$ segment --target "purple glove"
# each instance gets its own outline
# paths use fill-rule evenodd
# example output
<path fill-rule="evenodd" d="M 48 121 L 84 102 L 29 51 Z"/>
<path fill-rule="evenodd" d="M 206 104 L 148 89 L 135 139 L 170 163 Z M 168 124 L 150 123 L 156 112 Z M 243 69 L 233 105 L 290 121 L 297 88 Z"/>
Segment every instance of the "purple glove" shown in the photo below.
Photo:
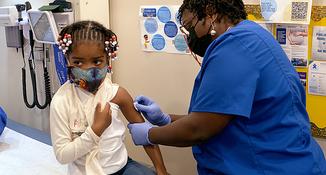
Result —
<path fill-rule="evenodd" d="M 168 124 L 171 123 L 171 117 L 167 114 L 163 113 L 160 108 L 154 101 L 149 98 L 145 96 L 139 96 L 135 98 L 134 104 L 135 108 L 144 115 L 144 116 L 148 121 L 154 125 L 163 126 Z"/>
<path fill-rule="evenodd" d="M 144 122 L 146 123 L 140 123 L 128 124 L 128 128 L 131 134 L 134 144 L 138 146 L 141 145 L 153 145 L 150 141 L 148 137 L 149 130 L 154 127 L 150 123 Z"/>

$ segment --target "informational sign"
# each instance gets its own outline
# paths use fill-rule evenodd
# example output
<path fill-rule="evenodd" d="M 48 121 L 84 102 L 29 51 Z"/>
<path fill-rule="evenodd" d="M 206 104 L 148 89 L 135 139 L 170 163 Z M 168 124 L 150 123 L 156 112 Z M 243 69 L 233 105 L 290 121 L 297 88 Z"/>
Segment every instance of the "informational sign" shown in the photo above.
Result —
<path fill-rule="evenodd" d="M 184 36 L 179 29 L 181 24 L 178 18 L 178 10 L 180 6 L 140 6 L 140 16 L 141 38 L 141 42 L 143 51 L 156 52 L 163 52 L 172 53 L 187 54 L 190 52 Z"/>
<path fill-rule="evenodd" d="M 308 93 L 313 95 L 317 95 L 326 96 L 326 62 L 320 61 L 314 61 L 309 65 L 308 88 Z"/>
<path fill-rule="evenodd" d="M 315 60 L 326 60 L 326 26 L 314 26 L 313 29 L 312 49 L 312 59 Z"/>
<path fill-rule="evenodd" d="M 277 24 L 276 27 L 276 38 L 284 50 L 290 60 L 295 67 L 307 67 L 308 61 L 308 25 L 283 24 Z"/>
<path fill-rule="evenodd" d="M 305 72 L 298 72 L 300 79 L 300 81 L 304 88 L 306 88 L 307 82 L 307 73 Z"/>
<path fill-rule="evenodd" d="M 309 24 L 310 22 L 311 13 L 312 5 L 312 0 L 261 0 L 260 2 L 262 15 L 264 19 L 266 22 L 275 23 L 288 23 L 305 24 Z"/>

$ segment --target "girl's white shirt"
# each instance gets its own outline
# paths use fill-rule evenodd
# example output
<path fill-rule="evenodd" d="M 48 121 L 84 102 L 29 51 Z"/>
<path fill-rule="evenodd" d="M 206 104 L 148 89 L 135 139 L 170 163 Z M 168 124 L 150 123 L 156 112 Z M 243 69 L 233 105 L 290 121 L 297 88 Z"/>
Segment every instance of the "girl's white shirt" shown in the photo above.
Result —
<path fill-rule="evenodd" d="M 123 142 L 124 140 L 125 126 L 118 116 L 119 109 L 118 105 L 110 102 L 115 96 L 120 86 L 112 83 L 108 75 L 99 88 L 98 92 L 94 95 L 79 88 L 67 81 L 58 91 L 55 95 L 51 104 L 50 115 L 51 138 L 55 154 L 58 161 L 63 164 L 68 164 L 68 174 L 75 175 L 97 175 L 112 174 L 120 170 L 126 165 L 128 157 L 127 151 Z M 111 105 L 112 117 L 112 123 L 99 138 L 91 128 L 93 122 L 95 109 L 97 104 L 101 103 L 102 109 L 108 101 Z"/>

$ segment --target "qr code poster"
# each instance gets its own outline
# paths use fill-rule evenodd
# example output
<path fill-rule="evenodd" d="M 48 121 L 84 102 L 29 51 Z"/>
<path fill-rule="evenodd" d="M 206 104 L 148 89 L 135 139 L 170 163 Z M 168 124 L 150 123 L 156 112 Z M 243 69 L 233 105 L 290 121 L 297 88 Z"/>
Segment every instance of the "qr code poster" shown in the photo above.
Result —
<path fill-rule="evenodd" d="M 261 0 L 260 2 L 262 15 L 265 21 L 265 22 L 274 23 L 285 23 L 304 24 L 309 24 L 310 22 L 311 13 L 312 5 L 312 0 Z"/>
<path fill-rule="evenodd" d="M 140 18 L 141 38 L 142 50 L 150 52 L 164 52 L 171 53 L 186 54 L 190 53 L 185 37 L 179 29 L 181 25 L 178 16 L 178 10 L 180 6 L 140 6 Z"/>

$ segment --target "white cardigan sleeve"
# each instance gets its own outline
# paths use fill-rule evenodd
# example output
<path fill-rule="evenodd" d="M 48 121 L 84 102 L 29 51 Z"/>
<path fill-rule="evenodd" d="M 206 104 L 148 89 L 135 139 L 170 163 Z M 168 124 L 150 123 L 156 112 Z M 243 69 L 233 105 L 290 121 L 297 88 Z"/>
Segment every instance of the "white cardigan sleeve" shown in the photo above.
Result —
<path fill-rule="evenodd" d="M 51 137 L 55 155 L 58 161 L 62 164 L 72 163 L 74 161 L 90 152 L 94 146 L 98 145 L 100 138 L 93 131 L 89 125 L 84 133 L 79 137 L 73 140 L 71 134 L 69 126 L 69 121 L 68 104 L 65 104 L 64 100 L 60 97 L 52 100 L 50 111 L 50 123 Z"/>

